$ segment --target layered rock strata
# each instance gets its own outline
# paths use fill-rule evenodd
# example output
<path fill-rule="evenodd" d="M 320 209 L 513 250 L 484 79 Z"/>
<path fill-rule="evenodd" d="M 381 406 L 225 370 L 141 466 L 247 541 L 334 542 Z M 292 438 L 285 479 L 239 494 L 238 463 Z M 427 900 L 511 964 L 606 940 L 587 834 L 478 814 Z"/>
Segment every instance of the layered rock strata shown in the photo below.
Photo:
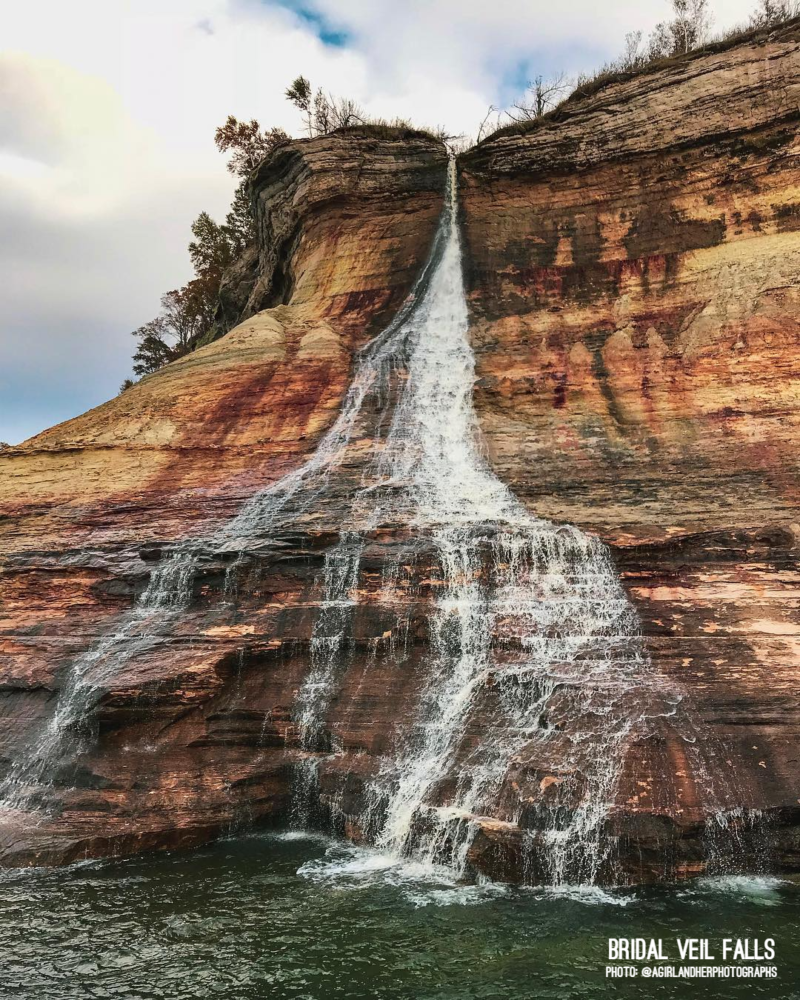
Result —
<path fill-rule="evenodd" d="M 0 756 L 14 762 L 37 736 L 75 659 L 112 628 L 141 592 L 163 549 L 186 538 L 202 537 L 237 511 L 245 499 L 302 462 L 334 420 L 349 382 L 353 353 L 390 320 L 405 299 L 428 252 L 441 209 L 447 156 L 442 144 L 432 139 L 355 134 L 293 143 L 263 166 L 254 182 L 261 223 L 269 235 L 257 295 L 272 307 L 250 316 L 223 338 L 147 377 L 114 400 L 2 454 L 0 477 L 2 567 L 0 617 Z M 116 676 L 97 714 L 100 728 L 95 752 L 80 770 L 76 789 L 65 775 L 48 821 L 34 826 L 24 814 L 5 824 L 2 851 L 6 862 L 50 861 L 202 841 L 242 821 L 285 812 L 290 772 L 281 750 L 264 761 L 252 752 L 276 693 L 266 690 L 266 710 L 254 705 L 241 710 L 258 721 L 253 739 L 219 741 L 207 732 L 220 726 L 217 700 L 233 697 L 245 636 L 257 651 L 281 649 L 284 626 L 270 618 L 263 639 L 255 623 L 218 624 L 219 611 L 190 612 L 171 641 Z M 313 600 L 316 541 L 297 538 L 288 570 L 280 565 L 270 608 L 290 604 L 292 580 Z"/>
<path fill-rule="evenodd" d="M 491 139 L 460 159 L 460 195 L 473 344 L 477 359 L 476 403 L 492 466 L 534 513 L 597 533 L 610 545 L 657 671 L 677 684 L 744 811 L 732 817 L 745 868 L 762 864 L 766 844 L 773 868 L 797 868 L 800 795 L 796 764 L 800 733 L 797 583 L 798 290 L 800 282 L 798 131 L 800 44 L 796 27 L 755 42 L 673 63 L 575 101 L 528 132 Z M 442 202 L 446 154 L 441 144 L 419 137 L 388 139 L 363 134 L 292 143 L 264 163 L 254 177 L 261 246 L 228 275 L 221 305 L 224 326 L 243 320 L 226 336 L 145 380 L 115 400 L 0 456 L 3 556 L 0 663 L 3 758 L 13 760 L 46 719 L 71 662 L 117 622 L 144 587 L 151 570 L 180 539 L 208 535 L 253 493 L 303 462 L 336 416 L 352 372 L 354 354 L 398 309 L 427 255 Z M 343 526 L 313 513 L 295 533 L 279 533 L 238 567 L 236 601 L 224 595 L 227 563 L 211 554 L 194 580 L 194 598 L 170 636 L 117 672 L 104 690 L 80 765 L 55 776 L 47 818 L 34 827 L 28 815 L 7 818 L 0 839 L 3 863 L 62 862 L 78 857 L 198 843 L 242 823 L 288 819 L 292 782 L 309 752 L 321 760 L 312 817 L 358 839 L 366 785 L 395 728 L 418 701 L 436 571 L 434 553 L 396 531 L 378 528 L 366 542 L 342 659 L 326 720 L 327 746 L 308 750 L 297 731 L 296 698 L 309 667 L 326 553 Z M 651 739 L 629 747 L 610 825 L 622 849 L 616 878 L 654 879 L 698 873 L 707 863 L 708 775 L 691 768 L 680 734 L 666 725 Z M 520 826 L 487 816 L 471 849 L 470 866 L 500 877 L 525 878 Z M 560 778 L 532 767 L 513 776 L 518 794 L 535 802 Z M 389 563 L 404 567 L 388 602 L 383 571 Z M 348 470 L 334 489 L 348 490 Z"/>
<path fill-rule="evenodd" d="M 659 68 L 565 105 L 552 122 L 485 142 L 462 159 L 462 199 L 473 339 L 477 360 L 476 402 L 494 469 L 537 513 L 596 532 L 612 546 L 627 590 L 640 615 L 648 648 L 659 670 L 685 687 L 697 715 L 725 748 L 719 769 L 732 768 L 743 805 L 768 813 L 785 862 L 796 865 L 800 786 L 796 764 L 800 742 L 798 583 L 798 422 L 800 418 L 800 134 L 800 30 L 795 24 L 755 42 Z M 665 774 L 683 788 L 685 803 L 703 801 L 675 746 L 666 764 L 632 756 L 629 807 L 675 821 L 678 837 L 692 836 L 693 811 L 658 801 Z"/>

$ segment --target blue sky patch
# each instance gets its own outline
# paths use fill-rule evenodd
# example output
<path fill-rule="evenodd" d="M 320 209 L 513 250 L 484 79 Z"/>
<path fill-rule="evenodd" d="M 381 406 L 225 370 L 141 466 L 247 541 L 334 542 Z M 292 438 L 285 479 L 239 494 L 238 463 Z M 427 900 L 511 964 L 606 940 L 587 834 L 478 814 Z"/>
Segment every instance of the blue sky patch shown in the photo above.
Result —
<path fill-rule="evenodd" d="M 265 0 L 267 5 L 282 7 L 293 12 L 299 19 L 312 29 L 324 44 L 334 47 L 345 47 L 351 39 L 350 34 L 344 30 L 335 26 L 323 15 L 314 9 L 312 5 L 294 0 Z"/>

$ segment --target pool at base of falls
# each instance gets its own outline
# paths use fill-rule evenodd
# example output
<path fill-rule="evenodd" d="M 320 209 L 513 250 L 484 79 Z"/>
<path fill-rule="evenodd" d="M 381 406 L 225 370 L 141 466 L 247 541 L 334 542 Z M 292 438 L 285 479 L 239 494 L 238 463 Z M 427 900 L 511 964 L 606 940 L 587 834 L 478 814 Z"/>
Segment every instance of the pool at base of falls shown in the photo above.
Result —
<path fill-rule="evenodd" d="M 684 980 L 606 979 L 608 937 L 677 938 L 775 938 L 777 980 L 694 980 L 691 988 L 695 996 L 715 998 L 788 998 L 800 995 L 800 885 L 774 878 L 727 876 L 670 886 L 620 890 L 573 887 L 525 889 L 495 884 L 462 885 L 442 871 L 415 862 L 399 863 L 375 851 L 313 835 L 262 833 L 219 842 L 199 851 L 76 864 L 64 869 L 33 869 L 0 872 L 0 939 L 3 943 L 0 998 L 67 1000 L 94 997 L 146 1000 L 312 1000 L 545 1000 L 549 998 L 684 997 L 688 991 Z"/>

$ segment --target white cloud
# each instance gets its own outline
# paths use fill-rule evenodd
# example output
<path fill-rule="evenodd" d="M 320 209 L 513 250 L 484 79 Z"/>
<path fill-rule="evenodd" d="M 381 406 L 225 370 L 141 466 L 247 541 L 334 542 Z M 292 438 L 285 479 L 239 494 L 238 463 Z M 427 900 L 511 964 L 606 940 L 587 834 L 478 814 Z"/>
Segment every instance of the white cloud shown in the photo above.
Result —
<path fill-rule="evenodd" d="M 0 265 L 9 279 L 0 285 L 0 439 L 16 440 L 111 396 L 128 372 L 132 341 L 127 333 L 156 313 L 159 295 L 190 277 L 186 248 L 191 220 L 203 209 L 222 215 L 234 186 L 213 143 L 213 130 L 230 113 L 297 132 L 300 122 L 282 92 L 300 71 L 332 92 L 354 97 L 378 115 L 401 115 L 456 131 L 473 131 L 489 103 L 503 98 L 514 79 L 536 69 L 586 70 L 619 50 L 626 30 L 649 27 L 666 13 L 666 2 L 567 0 L 561 5 L 535 0 L 306 0 L 303 6 L 260 0 L 30 0 L 4 12 L 0 79 Z M 716 0 L 717 23 L 723 25 L 745 18 L 751 0 Z M 318 36 L 317 14 L 327 26 L 347 33 L 344 46 L 326 45 Z"/>

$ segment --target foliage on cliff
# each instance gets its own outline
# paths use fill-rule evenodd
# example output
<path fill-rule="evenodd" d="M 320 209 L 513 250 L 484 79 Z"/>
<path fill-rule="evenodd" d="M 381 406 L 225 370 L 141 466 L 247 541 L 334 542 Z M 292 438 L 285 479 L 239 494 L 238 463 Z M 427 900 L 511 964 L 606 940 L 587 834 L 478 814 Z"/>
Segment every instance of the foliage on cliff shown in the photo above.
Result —
<path fill-rule="evenodd" d="M 137 342 L 132 370 L 141 377 L 180 357 L 207 340 L 213 325 L 223 274 L 255 240 L 256 234 L 248 186 L 249 174 L 275 149 L 291 140 L 281 128 L 262 129 L 257 120 L 239 121 L 232 115 L 215 131 L 215 142 L 220 152 L 229 154 L 227 169 L 239 179 L 231 208 L 222 224 L 203 211 L 191 226 L 193 238 L 188 248 L 196 276 L 184 286 L 163 295 L 160 315 L 133 332 Z M 627 33 L 624 53 L 591 76 L 581 76 L 573 86 L 562 73 L 550 78 L 536 76 L 523 97 L 503 113 L 491 106 L 477 137 L 482 142 L 493 114 L 497 117 L 489 139 L 534 128 L 544 119 L 557 120 L 561 108 L 570 101 L 593 94 L 609 84 L 655 68 L 697 51 L 712 51 L 763 35 L 800 13 L 800 0 L 759 0 L 746 29 L 737 28 L 714 40 L 708 40 L 712 18 L 709 0 L 671 0 L 672 17 L 658 24 L 645 40 L 640 30 Z M 430 136 L 448 141 L 443 130 L 420 130 L 404 119 L 370 118 L 356 102 L 314 88 L 306 77 L 299 75 L 284 93 L 301 113 L 304 130 L 310 138 L 335 132 L 340 135 L 412 138 Z M 126 379 L 123 390 L 133 383 Z"/>
<path fill-rule="evenodd" d="M 746 25 L 736 26 L 714 38 L 710 32 L 713 14 L 708 0 L 670 0 L 673 17 L 658 24 L 646 39 L 640 30 L 626 34 L 624 52 L 592 74 L 582 74 L 572 83 L 563 72 L 550 77 L 537 76 L 529 83 L 524 96 L 505 111 L 491 105 L 478 131 L 478 142 L 530 130 L 544 120 L 557 120 L 561 109 L 573 101 L 590 96 L 608 85 L 628 79 L 632 76 L 661 68 L 692 53 L 700 54 L 723 50 L 746 41 L 764 37 L 776 28 L 800 16 L 800 0 L 759 0 Z"/>
<path fill-rule="evenodd" d="M 133 357 L 133 370 L 137 376 L 146 375 L 183 356 L 202 344 L 213 326 L 223 274 L 257 239 L 249 189 L 249 178 L 254 169 L 277 148 L 290 141 L 289 135 L 280 128 L 263 129 L 257 120 L 241 121 L 230 114 L 224 124 L 215 130 L 215 143 L 220 152 L 230 154 L 226 169 L 239 178 L 231 208 L 223 223 L 217 223 L 206 211 L 200 214 L 191 226 L 193 239 L 187 247 L 196 276 L 183 287 L 167 293 L 162 297 L 160 315 L 133 332 L 138 344 Z M 418 129 L 405 119 L 370 118 L 356 102 L 314 90 L 306 77 L 298 76 L 284 94 L 300 111 L 309 137 L 335 133 L 356 138 L 368 134 L 377 138 L 413 138 L 434 136 L 445 140 L 444 132 Z M 122 392 L 135 383 L 127 378 L 120 387 Z"/>
<path fill-rule="evenodd" d="M 231 207 L 223 223 L 218 223 L 206 212 L 201 212 L 190 228 L 194 237 L 187 247 L 196 276 L 185 285 L 162 296 L 160 315 L 132 332 L 138 343 L 133 358 L 133 371 L 138 376 L 149 374 L 194 349 L 212 325 L 223 273 L 255 240 L 255 227 L 246 178 L 256 165 L 276 147 L 290 140 L 288 135 L 280 129 L 263 130 L 257 121 L 241 122 L 230 115 L 224 124 L 215 131 L 215 143 L 220 152 L 231 153 L 227 166 L 229 171 L 240 178 Z M 134 383 L 128 378 L 121 386 L 122 392 Z"/>
<path fill-rule="evenodd" d="M 314 90 L 309 80 L 301 75 L 296 78 L 284 94 L 288 100 L 296 106 L 301 113 L 305 130 L 310 138 L 335 133 L 344 135 L 361 136 L 366 132 L 378 138 L 401 138 L 429 137 L 444 140 L 448 138 L 444 129 L 440 127 L 433 129 L 419 128 L 407 119 L 396 117 L 392 119 L 371 116 L 354 100 L 325 93 L 321 88 Z"/>

